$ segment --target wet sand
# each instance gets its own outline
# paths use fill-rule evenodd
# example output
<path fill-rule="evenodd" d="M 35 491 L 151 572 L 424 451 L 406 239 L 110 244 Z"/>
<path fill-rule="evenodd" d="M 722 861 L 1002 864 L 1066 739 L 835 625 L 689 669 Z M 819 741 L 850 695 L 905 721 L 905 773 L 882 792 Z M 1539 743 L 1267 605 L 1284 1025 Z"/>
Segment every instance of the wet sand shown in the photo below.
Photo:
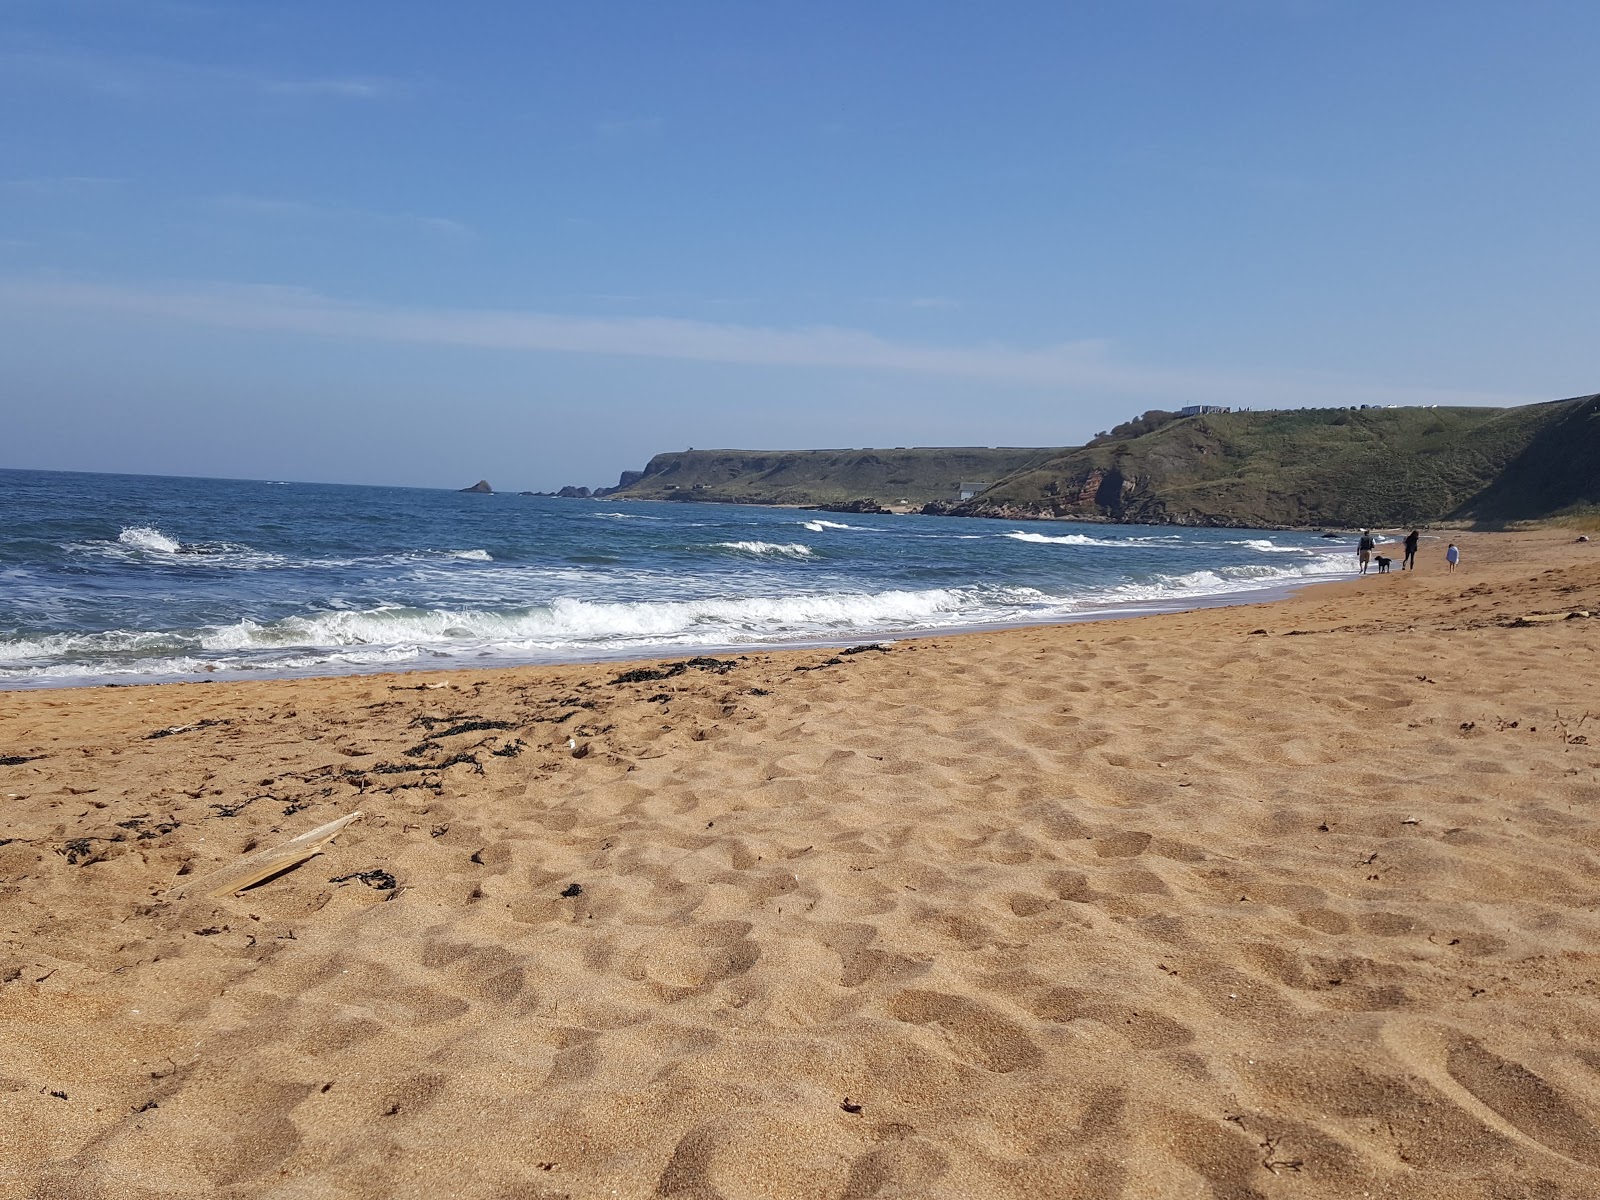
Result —
<path fill-rule="evenodd" d="M 1112 1197 L 1589 1197 L 1600 1191 L 1600 550 L 1555 533 L 1461 536 L 1463 569 L 1446 577 L 1440 543 L 1425 543 L 1421 570 L 1316 587 L 1288 601 L 1123 620 L 903 641 L 883 650 L 761 653 L 702 661 L 0 693 L 0 1195 L 30 1197 Z M 236 896 L 205 896 L 208 873 L 359 809 L 326 851 Z"/>

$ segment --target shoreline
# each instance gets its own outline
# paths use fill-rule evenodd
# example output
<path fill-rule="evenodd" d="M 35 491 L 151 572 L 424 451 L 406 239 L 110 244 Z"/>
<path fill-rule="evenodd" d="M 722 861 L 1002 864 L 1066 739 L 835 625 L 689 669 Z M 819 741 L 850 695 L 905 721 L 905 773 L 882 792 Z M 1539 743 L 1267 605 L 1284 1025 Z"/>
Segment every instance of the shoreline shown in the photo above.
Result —
<path fill-rule="evenodd" d="M 1033 1197 L 1221 1194 L 1266 1197 L 1588 1195 L 1600 1190 L 1600 1075 L 1592 1039 L 1600 966 L 1600 557 L 1561 534 L 1467 535 L 1456 577 L 1430 554 L 1417 572 L 1320 584 L 1267 603 L 909 639 L 881 651 L 767 650 L 722 660 L 564 665 L 0 692 L 0 1097 L 0 1190 L 95 1200 L 302 1196 L 704 1195 Z M 235 896 L 183 887 L 353 812 L 362 813 L 319 855 Z"/>
<path fill-rule="evenodd" d="M 702 655 L 770 655 L 844 649 L 869 641 L 898 644 L 950 637 L 963 637 L 1116 622 L 1224 609 L 1280 604 L 1321 589 L 1360 583 L 1363 578 L 1353 569 L 1347 574 L 1274 581 L 1264 586 L 1195 596 L 1188 601 L 1129 600 L 1118 605 L 1048 618 L 1006 622 L 961 624 L 932 629 L 857 634 L 849 637 L 742 643 L 707 643 L 675 648 L 625 648 L 609 653 L 570 658 L 508 659 L 485 655 L 479 662 L 377 667 L 360 664 L 333 671 L 321 665 L 292 671 L 220 671 L 207 676 L 98 676 L 55 678 L 37 682 L 0 680 L 0 697 L 12 693 L 49 693 L 100 688 L 163 688 L 185 685 L 204 686 L 411 676 L 593 667 L 611 668 L 670 662 Z M 1526 532 L 1476 534 L 1473 538 L 1525 537 Z M 1397 541 L 1378 541 L 1378 548 L 1399 545 Z M 1554 536 L 1570 542 L 1562 530 Z"/>
<path fill-rule="evenodd" d="M 709 654 L 747 654 L 846 648 L 864 641 L 903 642 L 918 639 L 1133 619 L 1141 617 L 1264 603 L 1290 598 L 1309 588 L 1346 582 L 1355 576 L 1330 576 L 1326 578 L 1308 577 L 1303 580 L 1278 580 L 1259 588 L 1204 594 L 1185 602 L 1175 597 L 1170 604 L 1155 600 L 1129 600 L 1118 605 L 1048 618 L 1006 622 L 961 624 L 932 629 L 862 633 L 848 638 L 800 639 L 789 641 L 696 644 L 661 653 L 667 648 L 624 648 L 611 653 L 565 658 L 508 659 L 485 655 L 475 664 L 456 662 L 435 666 L 369 667 L 361 663 L 339 671 L 320 666 L 293 671 L 219 670 L 208 677 L 115 675 L 49 678 L 35 682 L 0 679 L 0 692 L 56 691 L 100 687 L 132 687 L 327 679 L 379 675 L 437 674 L 470 671 L 494 671 L 536 667 L 587 666 L 622 663 L 642 663 Z"/>

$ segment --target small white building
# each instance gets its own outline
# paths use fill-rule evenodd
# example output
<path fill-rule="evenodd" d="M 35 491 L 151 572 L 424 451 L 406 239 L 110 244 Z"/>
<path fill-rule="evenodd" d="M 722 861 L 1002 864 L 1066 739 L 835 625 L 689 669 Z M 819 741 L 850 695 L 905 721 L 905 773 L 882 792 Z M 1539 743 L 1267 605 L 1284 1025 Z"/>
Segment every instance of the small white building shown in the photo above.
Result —
<path fill-rule="evenodd" d="M 989 482 L 959 482 L 958 487 L 958 501 L 963 502 L 972 498 L 990 486 Z"/>
<path fill-rule="evenodd" d="M 1231 412 L 1231 407 L 1208 405 L 1193 405 L 1180 408 L 1179 415 L 1183 417 L 1212 414 L 1222 414 Z"/>

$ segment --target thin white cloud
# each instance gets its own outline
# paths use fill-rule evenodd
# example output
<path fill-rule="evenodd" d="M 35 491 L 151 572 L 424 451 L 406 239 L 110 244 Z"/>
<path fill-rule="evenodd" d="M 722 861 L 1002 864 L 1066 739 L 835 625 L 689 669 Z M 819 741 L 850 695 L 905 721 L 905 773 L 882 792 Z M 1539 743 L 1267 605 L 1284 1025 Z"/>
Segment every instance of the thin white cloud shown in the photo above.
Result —
<path fill-rule="evenodd" d="M 453 219 L 427 216 L 395 215 L 390 219 L 399 220 L 436 233 L 458 238 L 475 236 L 475 231 L 469 226 Z"/>
<path fill-rule="evenodd" d="M 331 78 L 326 79 L 292 80 L 264 80 L 261 86 L 270 93 L 286 96 L 326 96 L 366 100 L 379 99 L 398 91 L 397 85 L 390 81 L 368 78 Z"/>
<path fill-rule="evenodd" d="M 865 331 L 826 326 L 781 329 L 657 317 L 581 317 L 523 311 L 397 308 L 336 300 L 305 289 L 252 285 L 136 286 L 54 280 L 0 279 L 0 304 L 165 320 L 228 329 L 413 344 L 636 357 L 763 366 L 904 372 L 1055 389 L 1086 397 L 1123 397 L 1154 405 L 1211 403 L 1258 407 L 1367 404 L 1511 405 L 1537 398 L 1453 388 L 1392 385 L 1315 373 L 1150 366 L 1116 360 L 1101 341 L 1071 341 L 1031 349 L 995 343 L 945 346 L 890 340 Z"/>
<path fill-rule="evenodd" d="M 346 206 L 323 205 L 299 201 L 239 194 L 226 194 L 207 198 L 204 202 L 208 207 L 229 214 L 253 218 L 308 221 L 343 221 L 406 228 L 454 238 L 470 238 L 476 235 L 468 225 L 452 219 L 434 216 L 379 211 Z"/>
<path fill-rule="evenodd" d="M 0 39 L 0 70 L 8 80 L 60 87 L 125 98 L 173 93 L 232 92 L 278 97 L 370 101 L 395 96 L 406 90 L 401 80 L 361 75 L 303 78 L 232 66 L 189 62 L 152 55 L 104 53 L 35 38 L 12 37 Z"/>
<path fill-rule="evenodd" d="M 238 194 L 227 194 L 207 198 L 205 202 L 208 206 L 229 213 L 257 217 L 284 218 L 300 218 L 313 217 L 323 210 L 317 206 L 301 202 Z"/>
<path fill-rule="evenodd" d="M 97 189 L 126 182 L 122 179 L 106 177 L 69 175 L 65 176 L 31 177 L 0 180 L 0 191 L 41 196 L 54 196 L 69 192 Z"/>
<path fill-rule="evenodd" d="M 889 308 L 905 308 L 921 310 L 955 310 L 961 307 L 960 302 L 952 298 L 943 296 L 903 296 L 899 297 L 869 297 L 866 302 L 872 305 Z"/>

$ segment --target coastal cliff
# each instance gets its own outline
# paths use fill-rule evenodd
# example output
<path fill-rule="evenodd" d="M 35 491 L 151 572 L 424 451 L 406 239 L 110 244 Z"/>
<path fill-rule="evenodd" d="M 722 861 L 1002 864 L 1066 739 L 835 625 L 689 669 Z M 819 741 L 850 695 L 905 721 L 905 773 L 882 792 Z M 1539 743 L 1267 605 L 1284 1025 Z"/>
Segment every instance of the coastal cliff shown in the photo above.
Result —
<path fill-rule="evenodd" d="M 1449 520 L 1513 521 L 1538 519 L 1600 505 L 1600 395 L 1506 409 L 1470 408 L 1340 409 L 1223 413 L 1178 418 L 1171 414 L 1147 414 L 1144 432 L 1119 438 L 1119 430 L 1016 473 L 966 502 L 939 509 L 952 514 L 1014 519 L 1043 517 L 1184 525 L 1247 526 L 1378 526 Z"/>
<path fill-rule="evenodd" d="M 963 484 L 972 484 L 971 493 L 1061 452 L 1055 449 L 962 447 L 919 448 L 778 451 L 692 450 L 655 455 L 641 472 L 625 472 L 617 488 L 600 494 L 636 499 L 823 506 L 867 502 L 877 505 L 919 508 L 931 502 L 959 503 Z"/>
<path fill-rule="evenodd" d="M 1076 448 L 921 448 L 779 451 L 699 450 L 658 454 L 641 471 L 625 471 L 616 488 L 595 490 L 591 495 L 635 499 L 911 510 L 937 514 L 1011 519 L 1057 519 L 1227 527 L 1387 526 L 1440 521 L 1502 523 L 1600 511 L 1600 395 L 1510 408 L 1423 407 L 1217 412 L 1189 416 L 1150 411 Z"/>

